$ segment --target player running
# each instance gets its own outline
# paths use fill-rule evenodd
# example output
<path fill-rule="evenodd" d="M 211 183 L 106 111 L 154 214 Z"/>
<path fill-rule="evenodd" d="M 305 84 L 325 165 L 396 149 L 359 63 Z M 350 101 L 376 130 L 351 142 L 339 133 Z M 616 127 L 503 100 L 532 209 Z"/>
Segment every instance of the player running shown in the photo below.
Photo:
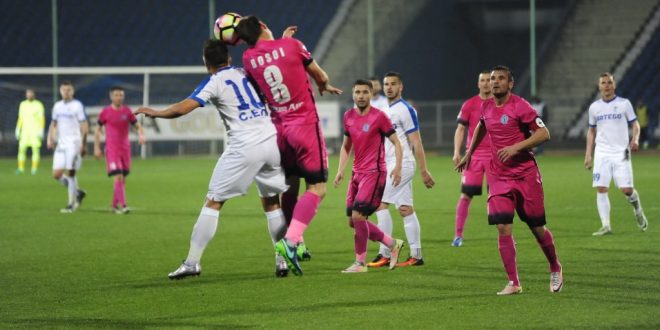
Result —
<path fill-rule="evenodd" d="M 289 189 L 282 197 L 283 210 L 290 223 L 284 239 L 277 243 L 276 248 L 285 258 L 295 275 L 303 275 L 302 269 L 298 261 L 297 246 L 301 241 L 304 232 L 316 214 L 320 203 L 325 194 L 328 171 L 326 148 L 315 104 L 313 90 L 307 74 L 313 78 L 321 95 L 326 92 L 340 95 L 342 91 L 330 85 L 328 76 L 314 60 L 310 53 L 300 41 L 291 37 L 295 31 L 295 27 L 289 30 L 288 37 L 274 40 L 272 33 L 264 23 L 254 16 L 242 17 L 237 27 L 238 36 L 250 46 L 243 54 L 243 64 L 248 75 L 255 81 L 268 103 L 278 136 L 277 140 Z M 305 193 L 298 199 L 300 177 L 304 177 L 307 187 Z"/>
<path fill-rule="evenodd" d="M 43 137 L 45 124 L 44 107 L 41 101 L 35 98 L 35 93 L 33 89 L 26 89 L 26 99 L 19 104 L 19 113 L 15 131 L 15 136 L 19 143 L 17 159 L 18 165 L 16 172 L 18 174 L 23 174 L 25 169 L 26 152 L 28 148 L 31 148 L 32 155 L 31 160 L 31 175 L 36 174 L 40 158 L 40 150 Z"/>
<path fill-rule="evenodd" d="M 144 145 L 145 141 L 142 127 L 129 107 L 123 104 L 125 98 L 125 94 L 123 88 L 118 86 L 110 87 L 109 95 L 112 103 L 101 110 L 95 131 L 94 148 L 94 156 L 99 160 L 103 155 L 100 145 L 100 141 L 104 125 L 106 128 L 106 135 L 105 148 L 107 171 L 109 177 L 114 177 L 114 186 L 112 204 L 112 209 L 115 214 L 127 214 L 130 210 L 126 204 L 125 189 L 126 176 L 129 174 L 131 165 L 131 148 L 129 138 L 129 129 L 132 124 L 138 132 L 139 143 Z"/>
<path fill-rule="evenodd" d="M 337 188 L 343 180 L 345 170 L 351 150 L 354 150 L 354 158 L 353 169 L 346 200 L 346 207 L 349 224 L 354 230 L 354 244 L 356 261 L 343 271 L 343 273 L 358 273 L 367 272 L 366 260 L 368 240 L 380 242 L 391 250 L 390 270 L 396 267 L 400 251 L 404 244 L 402 240 L 396 240 L 367 219 L 380 205 L 388 174 L 384 156 L 384 140 L 385 136 L 392 144 L 395 155 L 394 165 L 389 175 L 393 186 L 398 186 L 401 181 L 402 161 L 402 148 L 393 125 L 385 113 L 369 105 L 372 94 L 372 86 L 369 80 L 358 80 L 354 83 L 353 92 L 353 101 L 357 106 L 344 113 L 344 138 L 340 153 L 338 171 L 333 185 Z"/>
<path fill-rule="evenodd" d="M 86 142 L 88 131 L 87 117 L 81 102 L 73 98 L 75 91 L 71 82 L 63 81 L 59 87 L 62 99 L 54 104 L 52 112 L 52 118 L 47 137 L 47 149 L 55 149 L 53 160 L 53 178 L 67 188 L 68 196 L 68 205 L 59 211 L 62 213 L 72 213 L 77 209 L 86 195 L 84 191 L 79 189 L 76 174 L 81 165 L 82 159 L 86 152 Z"/>
<path fill-rule="evenodd" d="M 490 140 L 486 132 L 486 134 L 472 156 L 470 166 L 463 171 L 461 183 L 461 193 L 456 207 L 455 224 L 455 234 L 451 245 L 455 247 L 460 247 L 463 242 L 463 232 L 469 211 L 469 207 L 473 196 L 481 196 L 484 176 L 488 170 L 491 159 Z M 455 166 L 461 161 L 461 152 L 466 126 L 468 130 L 465 148 L 468 149 L 473 138 L 474 131 L 481 118 L 481 107 L 484 102 L 492 97 L 489 81 L 490 79 L 490 71 L 486 70 L 480 73 L 478 77 L 478 84 L 479 94 L 474 96 L 463 103 L 457 118 L 457 125 L 454 138 L 454 149 L 453 162 Z"/>
<path fill-rule="evenodd" d="M 550 292 L 559 292 L 563 286 L 562 268 L 557 256 L 552 233 L 545 226 L 544 196 L 540 172 L 531 149 L 550 138 L 549 132 L 535 111 L 527 101 L 511 92 L 514 84 L 513 76 L 506 66 L 496 66 L 492 71 L 490 78 L 491 87 L 494 98 L 486 100 L 481 107 L 481 119 L 474 132 L 473 139 L 464 157 L 455 168 L 461 173 L 471 166 L 471 157 L 488 131 L 491 144 L 491 157 L 490 169 L 487 173 L 487 181 L 489 186 L 488 213 L 489 224 L 496 225 L 499 233 L 499 252 L 510 282 L 497 295 L 509 295 L 523 292 L 518 276 L 515 243 L 512 234 L 512 224 L 515 210 L 519 218 L 529 226 L 550 265 Z"/>
<path fill-rule="evenodd" d="M 242 69 L 230 66 L 231 61 L 226 44 L 217 40 L 209 40 L 205 43 L 203 58 L 208 72 L 211 76 L 201 82 L 188 98 L 159 111 L 144 107 L 139 108 L 135 113 L 160 118 L 177 118 L 209 103 L 215 107 L 225 124 L 228 138 L 228 146 L 219 159 L 212 174 L 205 203 L 193 229 L 188 256 L 180 267 L 168 275 L 172 280 L 199 275 L 201 271 L 200 259 L 204 250 L 215 234 L 221 208 L 227 200 L 237 196 L 245 195 L 251 183 L 255 181 L 261 198 L 273 245 L 282 238 L 286 228 L 286 222 L 280 206 L 279 195 L 287 189 L 278 151 L 275 128 L 264 105 Z M 283 258 L 276 255 L 276 275 L 282 277 L 288 274 L 287 264 Z"/>
<path fill-rule="evenodd" d="M 616 84 L 613 76 L 609 71 L 600 75 L 599 82 L 600 99 L 592 103 L 589 108 L 589 117 L 584 165 L 587 170 L 593 169 L 593 181 L 592 185 L 597 191 L 597 209 L 603 226 L 591 235 L 600 236 L 611 234 L 610 215 L 610 203 L 608 195 L 609 186 L 612 179 L 633 207 L 638 226 L 643 233 L 648 227 L 648 222 L 641 205 L 639 195 L 633 184 L 633 177 L 632 164 L 630 152 L 638 150 L 639 146 L 640 126 L 631 104 L 627 99 L 615 95 Z M 632 126 L 632 140 L 629 136 L 629 126 Z M 592 153 L 596 142 L 595 153 L 592 162 Z"/>
<path fill-rule="evenodd" d="M 383 83 L 389 106 L 383 109 L 395 128 L 397 137 L 401 145 L 403 154 L 401 183 L 395 186 L 391 177 L 387 178 L 384 192 L 381 203 L 376 212 L 379 227 L 386 235 L 392 235 L 392 218 L 389 211 L 389 205 L 394 204 L 403 219 L 404 228 L 410 250 L 410 255 L 408 259 L 396 266 L 420 266 L 424 264 L 422 253 L 420 224 L 413 206 L 413 199 L 412 182 L 415 172 L 416 162 L 419 166 L 423 182 L 427 188 L 432 188 L 435 183 L 433 178 L 427 168 L 424 149 L 421 139 L 416 110 L 402 98 L 403 82 L 401 75 L 396 72 L 390 72 L 385 75 Z M 391 254 L 389 248 L 381 243 L 379 253 L 373 261 L 368 264 L 369 267 L 381 267 L 391 263 Z M 396 165 L 396 156 L 394 144 L 386 140 L 385 145 L 387 171 L 392 171 Z"/>

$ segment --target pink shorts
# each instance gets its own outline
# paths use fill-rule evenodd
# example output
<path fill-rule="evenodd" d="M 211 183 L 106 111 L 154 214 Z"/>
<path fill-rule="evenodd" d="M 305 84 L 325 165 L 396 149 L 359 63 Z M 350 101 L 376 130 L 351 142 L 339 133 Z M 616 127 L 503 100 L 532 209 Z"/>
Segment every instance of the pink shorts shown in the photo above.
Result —
<path fill-rule="evenodd" d="M 471 197 L 476 196 L 482 195 L 483 178 L 490 165 L 490 158 L 484 159 L 473 159 L 471 160 L 468 168 L 463 172 L 461 184 L 461 193 L 465 194 Z"/>
<path fill-rule="evenodd" d="M 525 177 L 518 179 L 505 179 L 487 174 L 487 179 L 489 187 L 488 208 L 488 220 L 490 225 L 501 224 L 509 224 L 513 223 L 514 209 L 519 218 L 526 223 L 530 228 L 546 225 L 544 202 L 544 195 L 540 173 L 536 170 Z"/>
<path fill-rule="evenodd" d="M 131 163 L 131 153 L 130 149 L 126 150 L 116 150 L 106 149 L 106 160 L 107 170 L 108 176 L 113 176 L 119 174 L 128 175 L 130 171 Z"/>
<path fill-rule="evenodd" d="M 351 179 L 347 194 L 346 205 L 347 216 L 351 216 L 353 210 L 357 211 L 366 216 L 372 215 L 380 205 L 384 190 L 387 176 L 387 172 L 369 172 L 367 173 L 352 173 Z"/>
<path fill-rule="evenodd" d="M 305 178 L 307 184 L 314 184 L 323 182 L 327 182 L 328 172 L 328 162 L 325 143 L 319 122 L 314 124 L 292 125 L 276 124 L 277 132 L 277 141 L 282 160 L 282 166 L 287 177 L 294 176 Z"/>

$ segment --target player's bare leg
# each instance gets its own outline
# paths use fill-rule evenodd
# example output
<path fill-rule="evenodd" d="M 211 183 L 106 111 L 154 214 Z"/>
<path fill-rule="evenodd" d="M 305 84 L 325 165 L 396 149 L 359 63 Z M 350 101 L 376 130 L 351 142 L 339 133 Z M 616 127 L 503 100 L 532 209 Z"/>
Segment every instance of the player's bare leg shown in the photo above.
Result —
<path fill-rule="evenodd" d="M 530 228 L 549 263 L 550 267 L 550 292 L 560 292 L 563 287 L 563 275 L 562 268 L 557 255 L 553 236 L 550 230 L 544 226 L 539 226 Z"/>

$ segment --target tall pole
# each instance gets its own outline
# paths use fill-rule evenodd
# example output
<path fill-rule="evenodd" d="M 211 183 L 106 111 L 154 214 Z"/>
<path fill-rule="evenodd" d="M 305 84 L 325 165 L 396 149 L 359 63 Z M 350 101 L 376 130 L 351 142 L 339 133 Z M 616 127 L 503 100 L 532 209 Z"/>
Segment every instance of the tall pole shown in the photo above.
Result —
<path fill-rule="evenodd" d="M 536 67 L 536 39 L 535 34 L 536 30 L 535 13 L 536 10 L 535 5 L 535 0 L 530 0 L 530 95 L 535 98 L 536 94 L 536 80 L 537 76 Z"/>
<path fill-rule="evenodd" d="M 373 76 L 375 71 L 374 66 L 374 56 L 375 52 L 374 39 L 374 23 L 373 4 L 373 0 L 367 0 L 367 68 L 369 77 Z"/>
<path fill-rule="evenodd" d="M 209 16 L 209 24 L 210 30 L 209 28 L 210 37 L 213 38 L 214 34 L 214 27 L 216 16 L 215 12 L 216 14 L 215 0 L 208 0 Z"/>
<path fill-rule="evenodd" d="M 58 67 L 58 35 L 57 4 L 57 0 L 52 0 L 51 4 L 52 10 L 51 9 L 52 15 L 52 64 L 53 68 Z M 53 104 L 57 101 L 58 97 L 58 76 L 55 72 L 52 77 L 52 98 Z"/>

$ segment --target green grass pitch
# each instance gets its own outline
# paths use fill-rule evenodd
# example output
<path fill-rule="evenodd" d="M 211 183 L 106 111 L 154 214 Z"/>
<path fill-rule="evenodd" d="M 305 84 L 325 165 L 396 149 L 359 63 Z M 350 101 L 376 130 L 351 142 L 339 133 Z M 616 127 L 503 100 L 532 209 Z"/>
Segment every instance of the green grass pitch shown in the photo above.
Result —
<path fill-rule="evenodd" d="M 127 186 L 127 198 L 134 212 L 124 216 L 109 213 L 112 187 L 103 162 L 86 159 L 78 180 L 89 196 L 75 214 L 59 214 L 66 201 L 65 189 L 50 178 L 51 159 L 46 158 L 37 176 L 14 175 L 15 160 L 0 159 L 0 328 L 369 328 L 660 328 L 660 157 L 642 154 L 634 158 L 635 181 L 651 226 L 646 234 L 638 231 L 631 208 L 619 191 L 611 191 L 613 235 L 597 238 L 590 234 L 600 227 L 590 173 L 583 168 L 581 156 L 546 155 L 539 158 L 545 190 L 548 227 L 552 229 L 564 269 L 565 287 L 560 294 L 549 293 L 548 263 L 525 225 L 517 220 L 514 225 L 523 294 L 503 298 L 495 295 L 507 282 L 499 257 L 496 229 L 486 224 L 484 195 L 473 199 L 462 248 L 451 248 L 455 207 L 459 193 L 459 176 L 453 172 L 449 156 L 429 156 L 429 164 L 438 185 L 432 190 L 424 189 L 418 176 L 415 181 L 415 204 L 422 228 L 422 241 L 426 266 L 391 270 L 373 269 L 367 274 L 340 274 L 353 260 L 353 234 L 344 217 L 346 182 L 338 189 L 331 187 L 305 237 L 314 259 L 303 264 L 304 277 L 274 278 L 273 254 L 266 223 L 253 187 L 247 196 L 229 201 L 222 210 L 218 231 L 202 259 L 203 273 L 200 277 L 171 282 L 166 275 L 180 264 L 187 254 L 190 233 L 203 201 L 215 159 L 209 157 L 136 159 Z M 395 237 L 404 237 L 401 219 L 393 212 Z M 330 181 L 334 178 L 337 158 L 331 158 Z M 368 259 L 376 255 L 377 245 L 370 242 Z"/>

